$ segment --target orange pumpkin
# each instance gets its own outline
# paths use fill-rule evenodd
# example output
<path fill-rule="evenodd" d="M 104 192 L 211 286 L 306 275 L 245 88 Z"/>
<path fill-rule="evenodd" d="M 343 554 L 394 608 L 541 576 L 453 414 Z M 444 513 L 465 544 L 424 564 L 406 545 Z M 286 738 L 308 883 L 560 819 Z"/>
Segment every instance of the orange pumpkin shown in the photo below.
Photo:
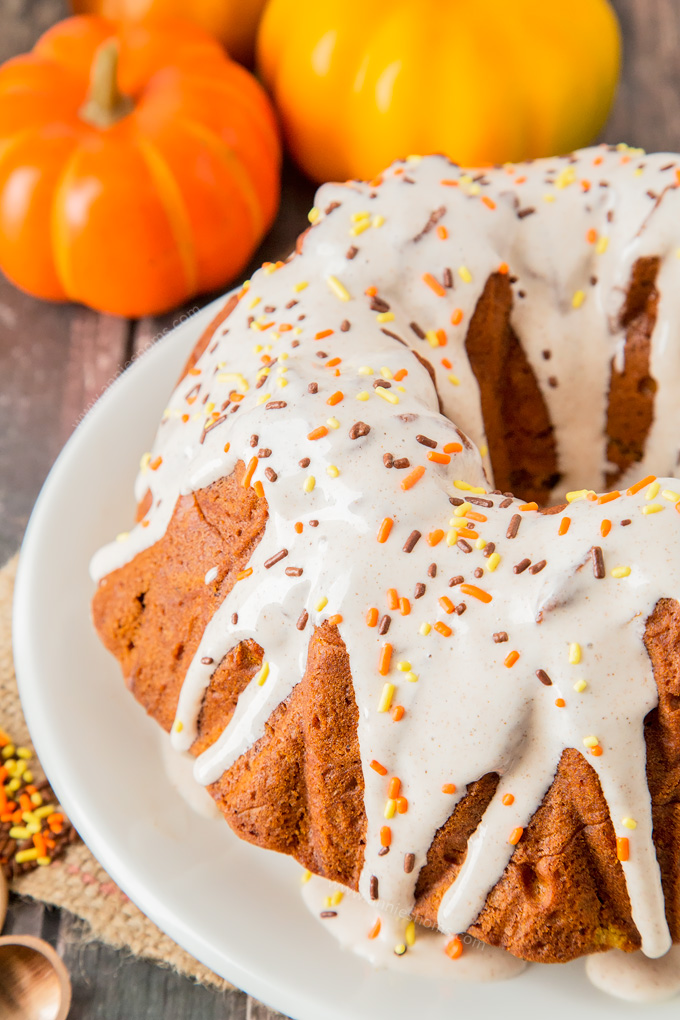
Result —
<path fill-rule="evenodd" d="M 72 0 L 72 8 L 76 14 L 96 14 L 116 20 L 121 19 L 139 20 L 150 16 L 167 16 L 188 18 L 193 21 L 220 41 L 226 48 L 230 56 L 246 64 L 252 63 L 257 28 L 266 0 Z"/>
<path fill-rule="evenodd" d="M 442 151 L 464 165 L 472 166 L 565 152 L 591 142 L 604 123 L 612 101 L 619 71 L 620 47 L 618 24 L 608 0 L 573 0 L 562 4 L 533 0 L 484 0 L 483 4 L 453 0 L 269 0 L 258 35 L 258 63 L 280 113 L 288 146 L 301 167 L 316 180 L 373 177 L 398 157 Z"/>
<path fill-rule="evenodd" d="M 216 40 L 189 22 L 169 20 L 117 25 L 100 17 L 73 17 L 48 30 L 30 54 L 14 58 L 0 68 L 0 268 L 19 287 L 43 299 L 80 301 L 102 311 L 133 317 L 162 312 L 198 293 L 222 287 L 243 268 L 275 215 L 279 192 L 280 149 L 274 116 L 266 96 L 249 73 L 226 57 Z"/>

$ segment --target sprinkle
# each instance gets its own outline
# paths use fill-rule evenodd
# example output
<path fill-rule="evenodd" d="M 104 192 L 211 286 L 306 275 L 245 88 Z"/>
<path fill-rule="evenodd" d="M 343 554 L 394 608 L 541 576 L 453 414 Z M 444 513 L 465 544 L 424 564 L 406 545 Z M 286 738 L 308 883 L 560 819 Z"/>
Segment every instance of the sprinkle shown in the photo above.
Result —
<path fill-rule="evenodd" d="M 517 845 L 521 838 L 523 834 L 523 828 L 519 826 L 513 829 L 509 837 L 508 842 L 513 845 Z"/>
<path fill-rule="evenodd" d="M 544 686 L 552 686 L 552 681 L 548 674 L 543 669 L 539 669 L 535 671 L 537 677 Z"/>
<path fill-rule="evenodd" d="M 316 440 L 325 437 L 328 433 L 328 428 L 325 426 L 319 426 L 310 432 L 307 436 L 307 440 Z"/>
<path fill-rule="evenodd" d="M 387 775 L 388 770 L 375 759 L 370 762 L 370 767 L 380 775 L 383 776 Z"/>
<path fill-rule="evenodd" d="M 425 468 L 421 465 L 419 465 L 402 480 L 400 484 L 403 490 L 409 490 L 420 480 L 425 472 Z"/>
<path fill-rule="evenodd" d="M 435 531 L 431 532 L 427 535 L 427 541 L 430 546 L 436 546 L 441 540 L 444 536 L 444 532 L 440 529 L 436 529 Z"/>
<path fill-rule="evenodd" d="M 615 578 L 621 578 L 629 576 L 631 572 L 631 568 L 628 566 L 617 566 L 611 570 L 611 575 Z"/>
<path fill-rule="evenodd" d="M 506 793 L 502 798 L 502 804 L 505 806 L 510 806 L 514 803 L 515 799 L 514 795 L 510 793 Z"/>
<path fill-rule="evenodd" d="M 396 813 L 397 808 L 396 801 L 388 798 L 385 805 L 384 814 L 385 819 L 392 819 Z"/>
<path fill-rule="evenodd" d="M 626 837 L 617 837 L 616 841 L 617 851 L 617 857 L 620 862 L 628 862 L 630 852 L 629 839 Z"/>
<path fill-rule="evenodd" d="M 330 289 L 334 294 L 337 297 L 342 301 L 346 302 L 350 300 L 350 294 L 342 283 L 335 276 L 331 275 L 326 278 L 326 281 Z"/>
<path fill-rule="evenodd" d="M 315 340 L 323 339 L 333 334 L 335 330 L 331 329 L 327 329 L 320 331 L 315 334 Z"/>
<path fill-rule="evenodd" d="M 326 424 L 328 428 L 337 429 L 340 427 L 340 423 L 337 418 L 333 417 L 327 419 Z"/>
<path fill-rule="evenodd" d="M 263 686 L 267 679 L 269 674 L 269 664 L 264 661 L 259 671 L 253 679 L 255 680 L 258 686 Z"/>
<path fill-rule="evenodd" d="M 324 609 L 328 602 L 327 597 L 323 596 L 317 601 L 315 607 L 316 611 L 320 612 Z"/>
<path fill-rule="evenodd" d="M 445 948 L 446 955 L 452 960 L 459 959 L 463 953 L 463 944 L 461 940 L 458 936 L 454 936 L 447 944 Z"/>
<path fill-rule="evenodd" d="M 367 401 L 370 397 L 370 393 L 367 391 L 361 391 L 356 395 L 356 399 L 362 401 Z"/>
<path fill-rule="evenodd" d="M 657 481 L 655 481 L 649 485 L 645 492 L 644 497 L 647 500 L 651 500 L 655 498 L 658 494 L 660 489 L 660 483 Z"/>
<path fill-rule="evenodd" d="M 590 735 L 583 739 L 583 746 L 590 748 L 598 746 L 599 742 L 598 738 L 594 735 Z"/>
<path fill-rule="evenodd" d="M 664 508 L 662 504 L 654 503 L 644 505 L 641 509 L 643 514 L 647 515 L 656 513 L 662 511 Z"/>
<path fill-rule="evenodd" d="M 387 600 L 388 608 L 394 610 L 398 608 L 399 604 L 399 599 L 398 594 L 396 589 L 391 588 L 387 590 Z"/>
<path fill-rule="evenodd" d="M 366 617 L 366 622 L 367 626 L 371 627 L 375 627 L 377 625 L 379 614 L 377 608 L 372 607 L 368 611 Z"/>
<path fill-rule="evenodd" d="M 446 291 L 431 273 L 424 273 L 422 277 L 423 282 L 438 296 L 442 297 L 446 296 Z"/>
<path fill-rule="evenodd" d="M 398 705 L 393 708 L 391 715 L 394 722 L 399 722 L 403 718 L 405 710 L 403 706 Z"/>
<path fill-rule="evenodd" d="M 308 281 L 302 281 L 294 285 L 293 290 L 298 293 L 306 289 L 308 285 Z"/>
<path fill-rule="evenodd" d="M 303 490 L 307 493 L 311 493 L 314 489 L 316 484 L 316 480 L 314 476 L 310 475 L 306 479 L 303 485 Z"/>
<path fill-rule="evenodd" d="M 246 489 L 250 487 L 251 480 L 258 464 L 258 457 L 253 457 L 249 462 L 241 482 L 241 486 Z"/>
<path fill-rule="evenodd" d="M 392 837 L 392 832 L 390 826 L 382 826 L 380 830 L 380 838 L 381 846 L 385 847 L 389 847 L 391 845 Z"/>
<path fill-rule="evenodd" d="M 440 634 L 447 637 L 453 633 L 452 629 L 447 625 L 441 621 L 437 621 L 434 625 L 434 629 Z"/>
<path fill-rule="evenodd" d="M 452 614 L 454 611 L 454 606 L 450 599 L 446 596 L 441 596 L 438 601 L 441 606 L 447 614 Z"/>
<path fill-rule="evenodd" d="M 643 488 L 650 485 L 656 480 L 656 476 L 649 475 L 633 485 L 626 490 L 626 495 L 631 496 L 637 494 Z"/>
<path fill-rule="evenodd" d="M 389 536 L 393 525 L 393 519 L 386 517 L 383 520 L 378 531 L 377 540 L 381 544 L 385 542 Z"/>
<path fill-rule="evenodd" d="M 490 572 L 494 572 L 500 562 L 501 558 L 497 552 L 493 552 L 488 559 L 487 567 Z"/>
<path fill-rule="evenodd" d="M 531 502 L 526 504 L 520 505 L 518 509 L 523 512 L 527 511 L 531 511 L 538 510 L 538 504 L 535 502 Z"/>
<path fill-rule="evenodd" d="M 583 304 L 585 300 L 585 293 L 581 290 L 577 290 L 574 294 L 572 298 L 572 307 L 576 309 L 580 308 Z"/>
<path fill-rule="evenodd" d="M 600 532 L 602 537 L 605 538 L 610 533 L 612 525 L 611 521 L 607 519 L 603 519 L 600 526 Z"/>
<path fill-rule="evenodd" d="M 408 799 L 402 796 L 396 797 L 396 809 L 399 814 L 403 814 L 407 813 L 408 809 Z"/>
<path fill-rule="evenodd" d="M 569 664 L 579 664 L 581 660 L 581 646 L 577 643 L 573 642 L 569 644 L 568 658 Z"/>
<path fill-rule="evenodd" d="M 675 504 L 680 500 L 680 493 L 677 493 L 671 490 L 666 489 L 662 491 L 662 497 L 671 502 Z"/>
<path fill-rule="evenodd" d="M 431 632 L 432 628 L 430 624 L 424 621 L 419 628 L 419 633 L 423 636 L 427 636 Z"/>
<path fill-rule="evenodd" d="M 403 547 L 403 552 L 410 554 L 413 550 L 421 537 L 421 532 L 417 530 L 413 530 L 407 539 Z"/>
<path fill-rule="evenodd" d="M 428 460 L 433 461 L 431 462 L 447 465 L 449 464 L 451 459 L 448 454 L 444 454 L 437 452 L 430 452 L 427 456 Z"/>
<path fill-rule="evenodd" d="M 504 661 L 504 664 L 507 668 L 511 668 L 517 662 L 520 657 L 520 653 L 513 649 L 507 656 Z"/>
<path fill-rule="evenodd" d="M 445 444 L 443 448 L 444 452 L 448 454 L 462 452 L 462 444 L 455 442 Z"/>
<path fill-rule="evenodd" d="M 569 492 L 567 492 L 566 497 L 568 503 L 569 503 L 585 498 L 590 490 L 584 489 Z"/>
<path fill-rule="evenodd" d="M 466 283 L 472 283 L 472 275 L 469 269 L 465 265 L 461 265 L 458 270 L 458 274 L 461 280 Z"/>
<path fill-rule="evenodd" d="M 530 565 L 531 561 L 527 558 L 524 558 L 512 568 L 515 574 L 520 574 L 526 570 Z"/>
<path fill-rule="evenodd" d="M 586 681 L 581 679 L 575 683 L 573 688 L 577 693 L 581 693 L 587 689 L 588 685 Z"/>
<path fill-rule="evenodd" d="M 385 676 L 388 674 L 390 667 L 390 663 L 393 649 L 391 644 L 385 643 L 382 647 L 380 652 L 378 670 L 381 676 Z"/>
<path fill-rule="evenodd" d="M 451 783 L 447 783 L 442 785 L 442 793 L 452 795 L 457 792 L 457 788 L 455 784 Z"/>
<path fill-rule="evenodd" d="M 605 504 L 614 500 L 621 497 L 621 493 L 617 490 L 601 495 L 597 498 L 596 503 L 599 505 Z"/>
<path fill-rule="evenodd" d="M 392 391 L 380 386 L 375 391 L 376 394 L 386 401 L 392 404 L 398 404 L 399 400 L 398 396 Z"/>
<path fill-rule="evenodd" d="M 378 900 L 378 878 L 374 875 L 370 877 L 369 888 L 369 895 L 372 900 Z"/>
<path fill-rule="evenodd" d="M 236 574 L 236 580 L 238 581 L 244 579 L 251 575 L 253 572 L 253 567 L 248 567 Z"/>
<path fill-rule="evenodd" d="M 361 421 L 358 421 L 353 424 L 349 431 L 349 437 L 352 441 L 370 434 L 370 426 Z"/>
<path fill-rule="evenodd" d="M 410 609 L 411 609 L 409 600 L 405 597 L 400 597 L 399 602 L 399 606 L 400 612 L 402 616 L 406 616 L 410 614 Z"/>
<path fill-rule="evenodd" d="M 344 396 L 343 392 L 337 391 L 327 399 L 327 405 L 334 406 L 342 400 Z"/>
<path fill-rule="evenodd" d="M 599 238 L 596 244 L 595 250 L 597 255 L 603 255 L 607 250 L 609 243 L 609 237 L 603 236 Z"/>
<path fill-rule="evenodd" d="M 283 559 L 288 556 L 288 550 L 284 548 L 278 552 L 267 559 L 264 563 L 265 569 L 269 569 L 275 565 Z"/>
<path fill-rule="evenodd" d="M 571 518 L 565 517 L 561 520 L 558 531 L 558 535 L 563 536 L 568 532 L 571 522 Z"/>
<path fill-rule="evenodd" d="M 556 698 L 555 703 L 556 707 L 561 708 L 567 707 L 566 706 L 566 701 L 562 698 Z"/>
<path fill-rule="evenodd" d="M 368 933 L 367 938 L 371 940 L 375 939 L 379 935 L 381 928 L 381 922 L 380 918 L 378 918 Z"/>
<path fill-rule="evenodd" d="M 510 539 L 514 539 L 518 533 L 519 527 L 521 523 L 521 518 L 519 514 L 514 514 L 511 519 L 506 532 L 506 538 Z"/>

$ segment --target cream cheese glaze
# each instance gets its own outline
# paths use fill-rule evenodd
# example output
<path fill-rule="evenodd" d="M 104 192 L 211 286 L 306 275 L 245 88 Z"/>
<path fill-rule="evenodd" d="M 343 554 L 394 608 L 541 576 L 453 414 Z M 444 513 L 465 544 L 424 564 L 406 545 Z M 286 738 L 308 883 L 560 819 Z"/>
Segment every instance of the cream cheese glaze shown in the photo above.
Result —
<path fill-rule="evenodd" d="M 515 168 L 466 173 L 439 156 L 397 165 L 372 184 L 324 185 L 301 255 L 257 272 L 201 360 L 175 390 L 136 483 L 138 500 L 150 489 L 153 503 L 141 525 L 94 556 L 93 576 L 100 579 L 163 536 L 177 499 L 247 465 L 245 484 L 261 485 L 270 513 L 264 534 L 242 576 L 209 623 L 185 678 L 172 737 L 176 749 L 189 750 L 213 667 L 236 643 L 252 637 L 264 648 L 265 665 L 239 698 L 237 710 L 219 740 L 196 760 L 195 776 L 204 786 L 215 780 L 263 734 L 266 721 L 304 674 L 309 634 L 320 621 L 333 617 L 350 654 L 368 821 L 360 894 L 408 910 L 433 837 L 472 781 L 492 771 L 501 775 L 497 792 L 472 838 L 464 866 L 442 901 L 437 922 L 444 933 L 462 933 L 472 924 L 553 778 L 563 748 L 579 748 L 597 772 L 618 838 L 628 841 L 629 857 L 621 863 L 645 955 L 660 958 L 670 947 L 645 774 L 644 718 L 658 700 L 643 637 L 645 621 L 661 597 L 680 598 L 680 480 L 660 479 L 606 502 L 580 497 L 553 516 L 489 490 L 490 463 L 467 438 L 486 448 L 477 383 L 465 356 L 465 329 L 490 273 L 507 266 L 527 296 L 513 305 L 512 322 L 545 396 L 555 428 L 563 486 L 601 488 L 607 467 L 604 429 L 610 361 L 623 357 L 618 315 L 634 262 L 644 255 L 660 257 L 660 307 L 652 345 L 651 372 L 657 381 L 656 416 L 636 478 L 651 470 L 672 474 L 678 451 L 676 402 L 680 387 L 677 296 L 680 190 L 675 188 L 675 157 L 599 148 Z M 550 343 L 550 372 L 570 384 L 550 389 L 541 352 Z M 402 813 L 386 794 L 390 776 L 401 779 Z M 370 609 L 391 617 L 388 630 L 365 622 Z M 215 564 L 204 583 L 218 583 L 226 564 Z M 436 387 L 414 350 L 435 368 Z"/>

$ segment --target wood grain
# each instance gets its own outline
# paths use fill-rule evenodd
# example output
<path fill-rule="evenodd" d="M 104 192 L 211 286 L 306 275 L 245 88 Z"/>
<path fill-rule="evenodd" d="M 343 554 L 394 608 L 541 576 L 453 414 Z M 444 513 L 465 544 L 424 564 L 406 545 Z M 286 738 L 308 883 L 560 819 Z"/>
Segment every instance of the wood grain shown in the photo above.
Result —
<path fill-rule="evenodd" d="M 0 277 L 0 563 L 19 545 L 35 498 L 50 467 L 83 412 L 130 360 L 150 343 L 158 342 L 180 317 L 210 300 L 210 294 L 167 316 L 133 322 L 98 315 L 76 306 L 44 304 L 29 298 Z M 39 934 L 57 947 L 72 973 L 75 999 L 69 1020 L 276 1020 L 279 1015 L 239 992 L 222 994 L 197 986 L 188 979 L 84 938 L 81 923 L 65 912 L 13 899 L 4 931 Z M 612 0 L 621 21 L 624 43 L 624 72 L 614 111 L 602 135 L 603 141 L 624 141 L 650 149 L 680 150 L 680 3 L 676 0 Z M 243 276 L 247 276 L 263 260 L 285 258 L 306 223 L 306 211 L 312 203 L 314 188 L 292 166 L 285 166 L 281 209 L 277 221 Z M 0 0 L 0 61 L 29 48 L 41 32 L 68 11 L 63 0 Z"/>

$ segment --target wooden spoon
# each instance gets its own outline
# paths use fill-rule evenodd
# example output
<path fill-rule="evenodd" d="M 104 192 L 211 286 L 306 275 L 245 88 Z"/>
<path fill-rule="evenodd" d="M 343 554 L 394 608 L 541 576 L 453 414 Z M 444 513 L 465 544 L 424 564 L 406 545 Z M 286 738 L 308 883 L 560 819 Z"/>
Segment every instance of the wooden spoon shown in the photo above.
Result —
<path fill-rule="evenodd" d="M 0 1017 L 4 1020 L 66 1020 L 71 1002 L 71 985 L 67 970 L 55 950 L 45 940 L 32 936 L 9 935 L 0 938 Z M 5 878 L 0 868 L 0 931 L 4 922 L 7 910 L 8 888 Z"/>

